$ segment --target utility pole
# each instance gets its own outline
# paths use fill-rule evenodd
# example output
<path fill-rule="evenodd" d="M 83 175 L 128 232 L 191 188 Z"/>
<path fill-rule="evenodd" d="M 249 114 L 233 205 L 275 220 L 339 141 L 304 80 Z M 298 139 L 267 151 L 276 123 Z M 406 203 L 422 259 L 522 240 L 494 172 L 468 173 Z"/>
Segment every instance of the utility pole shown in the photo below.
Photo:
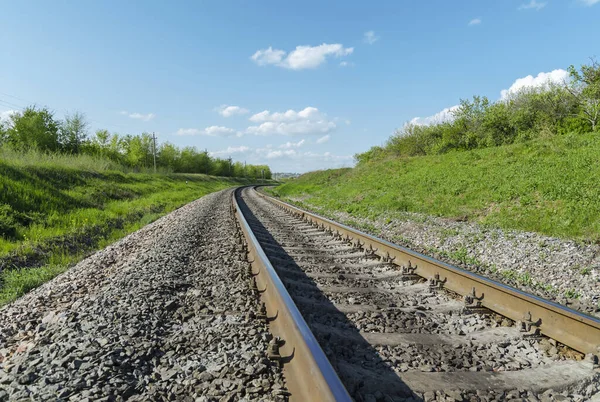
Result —
<path fill-rule="evenodd" d="M 204 152 L 207 157 L 205 171 L 204 173 L 208 175 L 209 173 L 210 162 L 209 155 L 207 148 L 206 147 Z"/>
<path fill-rule="evenodd" d="M 157 169 L 156 166 L 156 137 L 154 132 L 152 133 L 153 139 L 153 160 L 154 168 L 154 172 L 155 174 Z"/>

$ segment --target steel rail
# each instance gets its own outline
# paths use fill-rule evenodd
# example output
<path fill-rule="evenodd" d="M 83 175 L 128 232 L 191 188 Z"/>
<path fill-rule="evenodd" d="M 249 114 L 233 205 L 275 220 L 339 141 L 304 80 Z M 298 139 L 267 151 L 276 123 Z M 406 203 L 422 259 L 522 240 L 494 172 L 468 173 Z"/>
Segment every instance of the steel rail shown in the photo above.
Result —
<path fill-rule="evenodd" d="M 232 197 L 235 214 L 241 228 L 247 244 L 252 271 L 260 297 L 266 308 L 266 318 L 269 323 L 270 332 L 282 340 L 279 344 L 278 354 L 283 365 L 285 380 L 293 401 L 352 401 L 348 393 L 292 299 L 288 292 L 252 231 L 237 202 L 237 195 L 244 187 L 235 190 Z"/>
<path fill-rule="evenodd" d="M 600 350 L 600 319 L 572 309 L 471 272 L 443 262 L 425 255 L 368 234 L 297 207 L 257 191 L 261 197 L 325 229 L 350 239 L 358 245 L 381 257 L 403 266 L 409 265 L 416 266 L 414 273 L 427 279 L 438 278 L 433 280 L 444 288 L 464 296 L 472 296 L 471 301 L 475 304 L 496 312 L 515 321 L 520 322 L 527 332 L 535 332 L 537 328 L 543 334 L 582 353 L 598 354 Z"/>

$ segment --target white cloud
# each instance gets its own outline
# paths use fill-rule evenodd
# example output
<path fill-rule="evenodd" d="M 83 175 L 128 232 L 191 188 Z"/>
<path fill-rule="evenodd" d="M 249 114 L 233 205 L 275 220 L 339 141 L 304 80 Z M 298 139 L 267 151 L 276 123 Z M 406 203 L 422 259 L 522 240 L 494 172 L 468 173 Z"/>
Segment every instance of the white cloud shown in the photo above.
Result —
<path fill-rule="evenodd" d="M 282 50 L 274 49 L 271 47 L 259 50 L 252 55 L 251 59 L 259 65 L 274 65 L 285 68 L 296 70 L 315 68 L 324 63 L 329 56 L 338 57 L 346 56 L 352 54 L 354 49 L 352 47 L 346 48 L 341 44 L 328 44 L 324 43 L 317 46 L 297 46 L 296 49 L 288 53 Z"/>
<path fill-rule="evenodd" d="M 266 157 L 268 159 L 274 159 L 289 158 L 293 160 L 303 160 L 307 162 L 310 160 L 324 162 L 337 162 L 352 161 L 352 155 L 336 155 L 329 152 L 320 153 L 308 152 L 299 152 L 293 149 L 283 150 L 274 150 L 267 148 L 259 148 L 254 151 L 257 155 Z"/>
<path fill-rule="evenodd" d="M 212 156 L 230 155 L 235 154 L 243 154 L 248 152 L 251 148 L 247 146 L 241 145 L 243 146 L 233 147 L 229 146 L 228 148 L 223 150 L 215 151 L 208 153 Z"/>
<path fill-rule="evenodd" d="M 230 117 L 236 115 L 241 115 L 249 113 L 249 110 L 238 106 L 221 105 L 220 107 L 216 109 L 220 115 L 221 114 L 224 117 Z"/>
<path fill-rule="evenodd" d="M 288 142 L 279 146 L 279 148 L 285 149 L 298 148 L 304 145 L 305 144 L 305 140 L 303 139 L 295 143 L 293 142 Z"/>
<path fill-rule="evenodd" d="M 526 88 L 542 88 L 546 86 L 550 83 L 555 83 L 559 84 L 565 82 L 569 77 L 568 72 L 562 69 L 557 69 L 550 72 L 541 72 L 535 77 L 531 75 L 515 80 L 511 86 L 507 89 L 502 90 L 500 100 L 504 100 Z M 454 120 L 453 112 L 458 109 L 459 105 L 456 105 L 445 109 L 431 116 L 423 118 L 419 117 L 416 117 L 410 120 L 409 124 L 420 125 L 426 125 L 437 124 Z"/>
<path fill-rule="evenodd" d="M 482 23 L 482 22 L 481 18 L 474 18 L 476 19 L 472 19 L 468 24 L 470 26 L 478 25 Z"/>
<path fill-rule="evenodd" d="M 321 137 L 318 139 L 316 141 L 317 144 L 322 144 L 328 142 L 330 138 L 330 135 L 326 135 L 322 137 Z"/>
<path fill-rule="evenodd" d="M 501 90 L 501 99 L 506 99 L 512 94 L 514 94 L 525 88 L 541 88 L 546 86 L 550 83 L 562 83 L 566 81 L 569 76 L 568 72 L 562 69 L 557 69 L 550 72 L 540 72 L 535 78 L 531 75 L 515 80 L 513 84 L 507 89 Z"/>
<path fill-rule="evenodd" d="M 251 59 L 261 66 L 271 64 L 280 65 L 286 53 L 285 51 L 281 50 L 274 49 L 270 46 L 269 48 L 256 51 L 251 57 Z"/>
<path fill-rule="evenodd" d="M 230 156 L 235 160 L 246 162 L 252 164 L 265 164 L 267 161 L 273 172 L 303 172 L 311 170 L 343 167 L 352 166 L 354 162 L 352 155 L 338 155 L 331 152 L 327 152 L 319 153 L 307 151 L 302 152 L 299 148 L 286 148 L 281 146 L 283 145 L 267 145 L 263 147 L 254 148 L 246 145 L 234 146 L 230 146 L 225 149 L 210 152 L 211 156 L 226 157 Z"/>
<path fill-rule="evenodd" d="M 194 135 L 201 135 L 203 134 L 203 130 L 198 129 L 194 128 L 180 128 L 176 133 L 176 134 L 181 136 Z"/>
<path fill-rule="evenodd" d="M 454 117 L 453 112 L 459 108 L 459 104 L 451 107 L 443 109 L 443 110 L 431 116 L 426 117 L 422 118 L 420 117 L 416 117 L 410 120 L 409 124 L 418 125 L 427 125 L 438 124 L 451 121 L 455 118 Z"/>
<path fill-rule="evenodd" d="M 236 130 L 227 127 L 219 126 L 210 126 L 206 128 L 205 127 L 204 131 L 206 135 L 211 136 L 230 136 L 235 134 Z"/>
<path fill-rule="evenodd" d="M 127 116 L 130 118 L 145 121 L 149 121 L 155 118 L 155 114 L 152 113 L 144 114 L 136 112 L 131 113 L 127 111 L 121 111 L 120 114 L 123 115 Z"/>
<path fill-rule="evenodd" d="M 9 121 L 10 117 L 18 112 L 17 110 L 6 110 L 8 111 L 4 111 L 0 112 L 0 122 L 5 121 Z"/>
<path fill-rule="evenodd" d="M 285 157 L 292 157 L 297 155 L 296 151 L 292 149 L 287 149 L 289 150 L 267 150 L 266 157 L 268 159 L 273 159 Z"/>
<path fill-rule="evenodd" d="M 343 61 L 339 63 L 340 68 L 341 67 L 345 67 L 354 66 L 354 63 L 353 62 Z"/>
<path fill-rule="evenodd" d="M 341 166 L 341 164 L 346 164 L 350 163 L 353 159 L 353 155 L 335 155 L 330 152 L 318 153 L 306 152 L 301 155 L 303 158 L 307 158 L 320 161 L 321 162 L 326 162 L 335 164 L 335 166 Z"/>
<path fill-rule="evenodd" d="M 302 153 L 296 149 L 291 149 L 279 146 L 276 150 L 269 146 L 258 148 L 253 148 L 244 145 L 235 147 L 230 146 L 226 149 L 210 152 L 210 156 L 224 156 L 237 155 L 238 158 L 243 158 L 250 163 L 264 163 L 265 159 L 269 160 L 271 164 L 279 165 L 284 164 L 288 165 L 301 166 L 302 170 L 322 168 L 346 166 L 353 163 L 353 157 L 350 155 L 337 155 L 330 152 L 316 153 L 307 151 Z"/>
<path fill-rule="evenodd" d="M 545 7 L 548 4 L 545 2 L 537 2 L 536 0 L 532 0 L 528 3 L 523 4 L 517 8 L 520 10 L 534 9 L 538 11 Z"/>
<path fill-rule="evenodd" d="M 259 125 L 249 126 L 245 132 L 249 134 L 260 135 L 272 135 L 274 134 L 285 135 L 325 134 L 337 128 L 335 122 L 329 120 L 326 115 L 320 112 L 317 108 L 311 107 L 307 107 L 299 111 L 289 110 L 285 112 L 278 112 L 272 113 L 267 110 L 251 116 L 249 120 L 255 123 L 260 123 Z"/>
<path fill-rule="evenodd" d="M 375 35 L 374 31 L 371 30 L 364 33 L 364 37 L 363 40 L 365 43 L 372 44 L 379 40 L 379 37 Z"/>
<path fill-rule="evenodd" d="M 249 120 L 253 122 L 264 122 L 271 121 L 275 122 L 296 121 L 308 119 L 318 119 L 324 117 L 317 108 L 309 106 L 302 110 L 297 112 L 291 109 L 290 109 L 285 112 L 278 112 L 272 113 L 268 110 L 252 115 Z"/>
<path fill-rule="evenodd" d="M 287 123 L 283 122 L 266 122 L 256 126 L 251 126 L 247 128 L 246 133 L 257 135 L 271 135 L 275 134 L 282 135 L 295 135 L 318 134 L 326 133 L 334 130 L 336 126 L 334 122 L 323 120 L 315 121 L 305 120 L 303 121 L 299 121 Z"/>
<path fill-rule="evenodd" d="M 189 128 L 181 128 L 175 133 L 180 136 L 193 135 L 217 136 L 222 137 L 230 137 L 235 135 L 239 137 L 241 134 L 235 130 L 227 127 L 219 126 L 210 126 L 203 129 Z"/>
<path fill-rule="evenodd" d="M 592 6 L 598 3 L 600 3 L 600 0 L 581 0 L 582 3 L 588 6 Z"/>

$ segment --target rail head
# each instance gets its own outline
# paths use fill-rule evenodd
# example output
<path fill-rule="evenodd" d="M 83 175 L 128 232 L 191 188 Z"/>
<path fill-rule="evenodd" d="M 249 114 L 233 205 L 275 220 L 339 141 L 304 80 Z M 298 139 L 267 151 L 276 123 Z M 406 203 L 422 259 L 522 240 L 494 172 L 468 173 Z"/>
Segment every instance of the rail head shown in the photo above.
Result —
<path fill-rule="evenodd" d="M 233 192 L 232 201 L 236 217 L 239 223 L 247 244 L 253 272 L 262 300 L 265 304 L 270 330 L 274 336 L 281 338 L 283 342 L 279 345 L 279 352 L 283 365 L 286 384 L 291 393 L 291 399 L 295 401 L 348 401 L 352 400 L 338 376 L 278 275 L 259 243 L 245 217 L 237 201 L 237 197 L 244 187 L 240 187 Z"/>
<path fill-rule="evenodd" d="M 515 321 L 520 321 L 530 328 L 531 324 L 542 333 L 580 352 L 598 354 L 600 350 L 600 319 L 485 277 L 464 269 L 449 264 L 342 224 L 269 196 L 263 192 L 257 191 L 260 196 L 291 211 L 299 214 L 331 230 L 359 241 L 382 258 L 392 258 L 397 265 L 410 264 L 416 266 L 415 273 L 427 279 L 439 277 L 443 283 L 443 287 L 465 296 L 475 296 L 483 306 Z"/>

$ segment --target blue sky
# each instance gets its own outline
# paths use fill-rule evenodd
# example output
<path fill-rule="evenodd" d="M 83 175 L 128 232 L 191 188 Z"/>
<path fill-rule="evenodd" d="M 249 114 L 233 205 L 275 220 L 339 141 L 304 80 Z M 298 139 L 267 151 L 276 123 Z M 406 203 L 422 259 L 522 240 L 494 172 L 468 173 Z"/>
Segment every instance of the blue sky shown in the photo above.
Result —
<path fill-rule="evenodd" d="M 83 110 L 93 127 L 120 133 L 156 132 L 160 141 L 168 141 L 181 146 L 193 145 L 218 155 L 252 163 L 268 163 L 276 171 L 302 172 L 315 169 L 352 165 L 352 155 L 384 142 L 395 129 L 415 118 L 418 123 L 476 93 L 499 100 L 502 90 L 541 83 L 544 79 L 562 79 L 569 64 L 579 65 L 600 54 L 600 0 L 471 0 L 456 2 L 438 0 L 418 1 L 228 1 L 11 1 L 0 1 L 0 114 L 34 103 L 52 108 L 60 118 L 66 111 Z"/>

